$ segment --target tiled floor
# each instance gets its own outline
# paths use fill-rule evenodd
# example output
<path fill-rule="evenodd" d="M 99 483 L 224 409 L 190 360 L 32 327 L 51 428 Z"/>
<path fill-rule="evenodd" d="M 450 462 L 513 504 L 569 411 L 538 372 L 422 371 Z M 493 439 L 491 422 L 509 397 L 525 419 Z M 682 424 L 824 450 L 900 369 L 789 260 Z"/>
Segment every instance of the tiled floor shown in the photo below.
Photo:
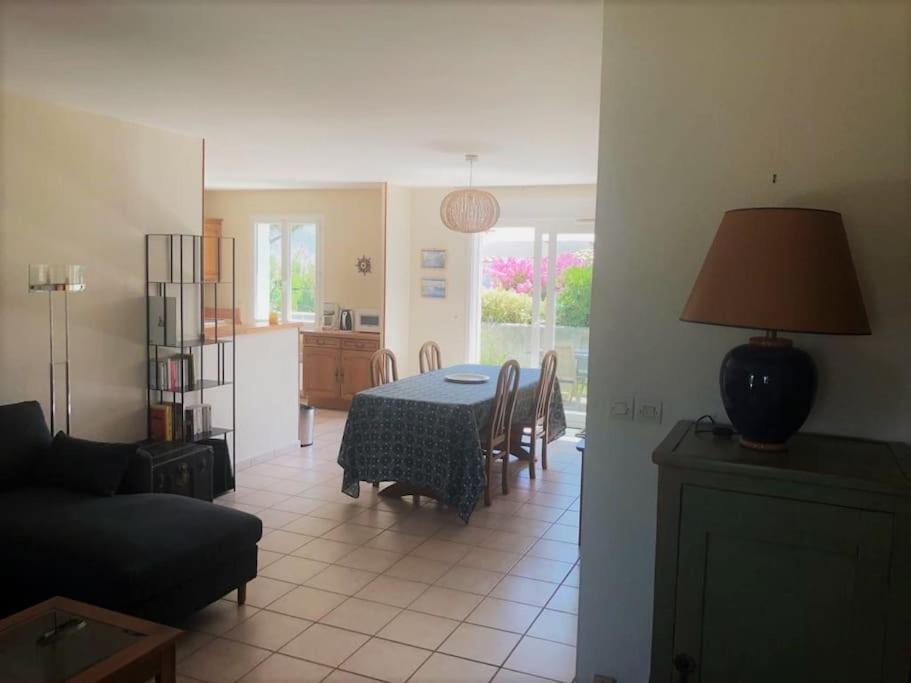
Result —
<path fill-rule="evenodd" d="M 526 467 L 511 463 L 512 489 L 508 496 L 497 495 L 491 508 L 478 507 L 466 527 L 451 510 L 425 499 L 422 504 L 379 498 L 371 486 L 363 484 L 359 500 L 339 493 L 341 473 L 335 461 L 346 414 L 321 410 L 317 414 L 315 445 L 239 471 L 237 492 L 217 501 L 260 516 L 266 529 L 260 546 L 259 575 L 248 587 L 247 605 L 238 608 L 233 594 L 196 614 L 185 627 L 178 651 L 179 680 L 211 682 L 351 682 L 375 679 L 389 682 L 573 680 L 574 674 L 578 588 L 578 526 L 580 462 L 572 440 L 553 443 L 547 471 L 530 481 Z"/>

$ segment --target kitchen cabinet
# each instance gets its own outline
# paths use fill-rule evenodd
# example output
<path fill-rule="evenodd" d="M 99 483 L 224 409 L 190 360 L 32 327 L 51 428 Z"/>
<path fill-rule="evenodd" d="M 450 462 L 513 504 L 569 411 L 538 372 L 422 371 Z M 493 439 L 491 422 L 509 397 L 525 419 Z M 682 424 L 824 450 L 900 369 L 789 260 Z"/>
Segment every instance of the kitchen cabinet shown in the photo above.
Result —
<path fill-rule="evenodd" d="M 302 401 L 317 407 L 344 410 L 348 408 L 355 394 L 370 387 L 370 358 L 380 347 L 380 335 L 346 331 L 316 332 L 301 332 Z"/>
<path fill-rule="evenodd" d="M 222 219 L 216 218 L 206 218 L 203 225 L 202 258 L 203 281 L 208 282 L 215 282 L 219 280 L 219 268 L 220 262 L 219 239 L 222 235 Z"/>
<path fill-rule="evenodd" d="M 785 453 L 768 453 L 742 448 L 735 438 L 715 437 L 708 427 L 681 421 L 653 454 L 659 469 L 656 560 L 651 683 L 804 682 L 808 681 L 908 683 L 911 659 L 911 449 L 904 444 L 803 433 L 793 436 Z"/>

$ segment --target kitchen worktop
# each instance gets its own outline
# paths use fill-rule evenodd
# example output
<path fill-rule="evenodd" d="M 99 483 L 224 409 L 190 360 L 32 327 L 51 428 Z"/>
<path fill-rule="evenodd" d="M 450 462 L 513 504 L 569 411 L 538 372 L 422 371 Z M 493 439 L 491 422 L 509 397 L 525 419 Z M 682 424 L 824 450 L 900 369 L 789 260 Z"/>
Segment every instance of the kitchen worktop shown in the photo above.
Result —
<path fill-rule="evenodd" d="M 380 337 L 380 333 L 370 332 L 358 332 L 350 330 L 340 330 L 336 329 L 328 330 L 305 329 L 301 328 L 301 333 L 307 335 L 313 335 L 328 336 L 349 339 L 379 341 Z"/>

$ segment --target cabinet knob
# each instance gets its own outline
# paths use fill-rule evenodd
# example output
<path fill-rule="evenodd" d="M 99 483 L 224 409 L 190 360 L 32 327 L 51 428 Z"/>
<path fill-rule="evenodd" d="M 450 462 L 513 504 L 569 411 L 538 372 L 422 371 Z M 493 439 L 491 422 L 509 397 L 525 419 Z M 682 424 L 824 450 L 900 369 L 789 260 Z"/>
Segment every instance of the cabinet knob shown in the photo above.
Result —
<path fill-rule="evenodd" d="M 685 653 L 679 653 L 673 657 L 673 666 L 679 675 L 677 679 L 679 683 L 688 683 L 690 674 L 694 673 L 696 669 L 696 662 L 692 657 Z"/>

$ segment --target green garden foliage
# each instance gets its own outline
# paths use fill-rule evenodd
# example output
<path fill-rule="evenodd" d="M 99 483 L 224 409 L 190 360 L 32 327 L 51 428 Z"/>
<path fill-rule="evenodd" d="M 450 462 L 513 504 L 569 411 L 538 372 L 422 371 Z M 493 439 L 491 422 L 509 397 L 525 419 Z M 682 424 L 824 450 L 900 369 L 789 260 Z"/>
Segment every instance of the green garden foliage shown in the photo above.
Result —
<path fill-rule="evenodd" d="M 482 322 L 532 324 L 532 296 L 503 289 L 493 289 L 482 292 Z"/>
<path fill-rule="evenodd" d="M 557 325 L 572 327 L 588 327 L 590 318 L 592 275 L 593 270 L 591 265 L 567 268 L 562 274 L 563 278 L 562 289 L 557 293 L 556 321 Z"/>

